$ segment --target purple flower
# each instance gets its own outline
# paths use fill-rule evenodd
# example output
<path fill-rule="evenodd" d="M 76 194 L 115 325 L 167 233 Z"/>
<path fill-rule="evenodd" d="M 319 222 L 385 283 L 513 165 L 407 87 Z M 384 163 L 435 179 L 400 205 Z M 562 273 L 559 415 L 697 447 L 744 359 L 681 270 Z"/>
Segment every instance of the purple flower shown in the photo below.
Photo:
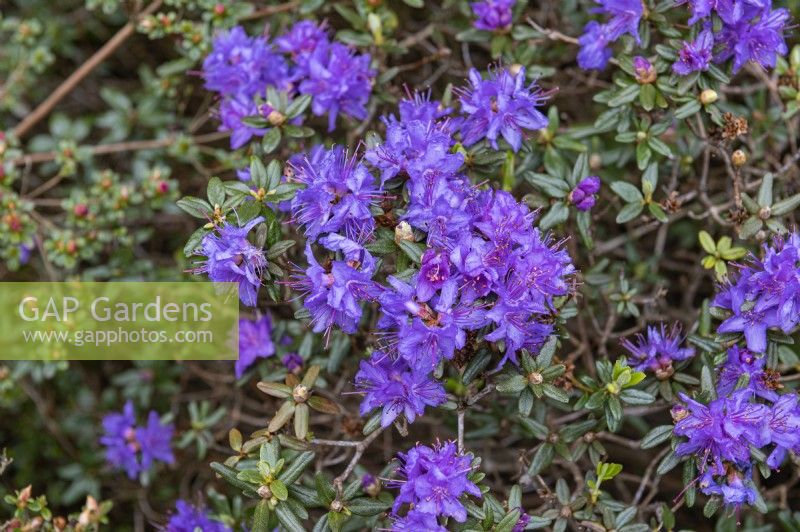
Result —
<path fill-rule="evenodd" d="M 738 508 L 743 504 L 753 504 L 756 499 L 757 493 L 752 481 L 752 467 L 746 466 L 743 472 L 733 467 L 729 467 L 721 474 L 712 470 L 708 470 L 700 476 L 700 480 L 698 484 L 702 492 L 708 495 L 717 495 L 722 497 L 724 503 Z"/>
<path fill-rule="evenodd" d="M 442 288 L 444 284 L 450 277 L 450 273 L 451 267 L 448 254 L 444 250 L 432 248 L 428 248 L 422 256 L 419 275 L 417 279 L 417 293 L 419 300 L 424 302 L 430 300 L 436 292 Z"/>
<path fill-rule="evenodd" d="M 241 94 L 237 94 L 224 98 L 219 106 L 220 131 L 231 131 L 231 136 L 230 141 L 232 149 L 237 149 L 247 144 L 253 136 L 263 136 L 268 129 L 256 128 L 245 123 L 242 119 L 246 117 L 259 114 L 259 110 L 253 99 Z"/>
<path fill-rule="evenodd" d="M 261 273 L 266 266 L 267 262 L 262 249 L 251 244 L 247 239 L 247 235 L 254 226 L 263 221 L 263 217 L 257 217 L 241 227 L 226 223 L 217 229 L 217 233 L 210 233 L 203 238 L 201 248 L 197 253 L 207 258 L 206 262 L 194 271 L 198 273 L 207 273 L 210 280 L 214 282 L 231 282 L 238 283 L 240 300 L 246 305 L 252 307 L 256 305 L 258 290 L 261 285 Z"/>
<path fill-rule="evenodd" d="M 294 373 L 302 367 L 303 363 L 303 359 L 299 354 L 295 353 L 289 353 L 282 358 L 282 363 L 286 368 L 289 372 Z"/>
<path fill-rule="evenodd" d="M 636 81 L 640 84 L 651 84 L 657 79 L 657 73 L 651 62 L 645 58 L 640 56 L 634 56 L 633 61 L 634 74 Z"/>
<path fill-rule="evenodd" d="M 199 529 L 205 532 L 230 532 L 231 528 L 218 520 L 211 518 L 206 508 L 202 507 L 196 507 L 183 500 L 176 501 L 176 511 L 170 518 L 166 528 L 166 532 L 194 532 Z"/>
<path fill-rule="evenodd" d="M 607 64 L 612 54 L 609 46 L 622 36 L 627 33 L 634 37 L 636 43 L 640 44 L 638 29 L 639 23 L 643 14 L 642 0 L 594 0 L 602 6 L 597 8 L 595 12 L 601 12 L 611 17 L 604 25 L 592 20 L 584 28 L 583 34 L 578 41 L 581 48 L 577 57 L 578 63 L 581 68 L 587 70 L 591 69 L 602 70 Z"/>
<path fill-rule="evenodd" d="M 401 173 L 405 173 L 415 181 L 423 181 L 456 173 L 463 164 L 463 154 L 450 152 L 453 141 L 449 133 L 434 122 L 415 120 L 403 123 L 388 118 L 386 138 L 385 142 L 367 151 L 365 158 L 382 171 L 381 176 L 381 184 Z"/>
<path fill-rule="evenodd" d="M 601 182 L 599 177 L 595 176 L 588 176 L 580 181 L 576 187 L 571 191 L 568 197 L 569 201 L 576 206 L 577 210 L 588 211 L 595 205 L 596 199 L 596 195 L 599 191 Z"/>
<path fill-rule="evenodd" d="M 747 63 L 752 61 L 764 68 L 775 68 L 778 55 L 785 55 L 788 50 L 783 34 L 786 25 L 790 17 L 789 11 L 781 8 L 770 11 L 759 11 L 758 20 L 752 23 L 746 18 L 724 25 L 716 40 L 723 45 L 722 50 L 714 59 L 718 62 L 722 62 L 733 56 L 733 73 L 737 72 Z"/>
<path fill-rule="evenodd" d="M 474 26 L 478 29 L 489 31 L 494 31 L 508 29 L 511 25 L 512 21 L 513 9 L 516 0 L 483 0 L 471 3 L 472 10 L 477 18 L 474 22 Z"/>
<path fill-rule="evenodd" d="M 301 93 L 313 95 L 312 111 L 315 115 L 321 116 L 327 113 L 329 118 L 328 129 L 334 131 L 337 115 L 341 112 L 348 116 L 358 119 L 364 119 L 367 115 L 366 104 L 370 95 L 375 71 L 370 68 L 371 57 L 367 54 L 358 55 L 345 45 L 338 43 L 327 44 L 321 41 L 308 59 L 308 77 L 300 83 L 299 89 Z"/>
<path fill-rule="evenodd" d="M 375 224 L 370 208 L 381 195 L 380 189 L 375 186 L 375 180 L 364 165 L 353 157 L 348 157 L 343 148 L 338 146 L 317 155 L 317 160 L 307 158 L 295 166 L 295 179 L 307 186 L 298 192 L 292 202 L 293 221 L 305 226 L 305 234 L 313 240 L 326 233 L 343 231 L 349 239 L 363 241 L 371 235 Z"/>
<path fill-rule="evenodd" d="M 719 378 L 717 384 L 717 391 L 720 396 L 729 395 L 733 392 L 742 376 L 747 374 L 748 380 L 747 386 L 743 389 L 749 390 L 759 397 L 774 401 L 778 396 L 774 389 L 772 373 L 765 369 L 766 358 L 757 356 L 748 350 L 734 345 L 728 351 L 726 362 L 719 369 Z"/>
<path fill-rule="evenodd" d="M 461 128 L 464 145 L 471 145 L 484 138 L 488 139 L 491 145 L 497 150 L 497 135 L 501 135 L 515 151 L 519 150 L 522 140 L 522 130 L 539 130 L 548 126 L 548 118 L 537 109 L 545 100 L 535 82 L 525 87 L 525 69 L 521 68 L 515 76 L 506 69 L 492 73 L 489 79 L 484 80 L 476 69 L 471 69 L 468 76 L 472 87 L 461 90 L 462 113 L 466 116 Z"/>
<path fill-rule="evenodd" d="M 136 437 L 141 449 L 141 468 L 144 472 L 149 469 L 155 461 L 159 461 L 170 464 L 174 463 L 175 459 L 171 447 L 171 442 L 175 427 L 171 424 L 162 424 L 159 415 L 154 411 L 150 411 L 148 415 L 147 424 L 136 429 Z"/>
<path fill-rule="evenodd" d="M 423 93 L 417 92 L 408 95 L 408 97 L 400 101 L 398 105 L 398 109 L 400 117 L 400 122 L 407 123 L 417 120 L 424 122 L 434 122 L 446 116 L 451 112 L 451 108 L 446 108 L 437 100 L 431 100 L 430 90 Z"/>
<path fill-rule="evenodd" d="M 310 20 L 305 20 L 295 23 L 287 33 L 275 40 L 275 43 L 280 50 L 288 54 L 297 66 L 294 78 L 304 77 L 308 75 L 308 66 L 309 60 L 317 46 L 321 44 L 324 46 L 328 44 L 328 38 L 323 26 L 316 23 Z"/>
<path fill-rule="evenodd" d="M 18 251 L 19 255 L 18 259 L 20 264 L 23 265 L 27 264 L 29 262 L 31 254 L 33 247 L 29 245 L 23 244 L 18 244 Z"/>
<path fill-rule="evenodd" d="M 397 472 L 406 479 L 396 481 L 400 490 L 392 509 L 393 514 L 397 514 L 402 505 L 407 503 L 413 505 L 413 512 L 418 512 L 434 516 L 451 517 L 458 522 L 464 522 L 467 517 L 467 512 L 460 499 L 465 494 L 481 497 L 480 489 L 468 477 L 472 469 L 470 456 L 458 455 L 454 442 L 449 442 L 432 447 L 418 444 L 407 452 L 398 454 L 402 464 Z"/>
<path fill-rule="evenodd" d="M 771 443 L 776 445 L 766 462 L 772 469 L 780 467 L 788 451 L 800 452 L 800 405 L 798 405 L 798 395 L 794 393 L 789 393 L 782 396 L 773 403 L 768 423 Z"/>
<path fill-rule="evenodd" d="M 391 527 L 391 532 L 448 532 L 446 527 L 439 524 L 436 515 L 426 513 L 412 509 L 407 514 L 405 517 L 399 517 L 394 520 Z"/>
<path fill-rule="evenodd" d="M 716 9 L 719 0 L 688 0 L 689 6 L 692 16 L 689 20 L 689 24 L 693 24 L 698 21 L 706 18 L 710 16 L 713 9 Z M 676 4 L 686 3 L 687 0 L 681 0 L 680 2 L 676 2 Z"/>
<path fill-rule="evenodd" d="M 750 445 L 760 447 L 769 442 L 768 422 L 770 411 L 765 405 L 750 403 L 751 393 L 744 390 L 735 393 L 728 397 L 721 397 L 712 401 L 707 405 L 696 402 L 684 394 L 680 394 L 681 399 L 687 404 L 688 410 L 684 410 L 674 428 L 674 434 L 688 438 L 676 447 L 677 456 L 696 455 L 699 459 L 701 474 L 709 467 L 716 475 L 725 474 L 724 461 L 742 465 L 750 463 Z"/>
<path fill-rule="evenodd" d="M 402 413 L 410 423 L 417 417 L 423 414 L 426 406 L 436 407 L 446 401 L 443 385 L 434 379 L 428 372 L 413 368 L 402 358 L 393 359 L 388 355 L 380 351 L 375 351 L 369 361 L 362 360 L 355 381 L 357 387 L 366 393 L 359 411 L 363 417 L 376 408 L 382 408 L 381 425 L 386 428 Z"/>
<path fill-rule="evenodd" d="M 124 470 L 130 479 L 134 479 L 140 473 L 149 470 L 155 461 L 161 461 L 170 464 L 174 462 L 174 457 L 171 447 L 171 441 L 174 429 L 171 424 L 165 425 L 161 424 L 158 414 L 154 411 L 149 412 L 147 425 L 143 427 L 136 427 L 135 411 L 132 402 L 127 401 L 122 412 L 107 414 L 103 419 L 104 434 L 99 441 L 106 449 L 106 460 L 113 466 Z"/>
<path fill-rule="evenodd" d="M 523 532 L 531 521 L 531 516 L 525 512 L 522 508 L 517 508 L 520 512 L 520 516 L 517 522 L 513 527 L 512 532 Z"/>
<path fill-rule="evenodd" d="M 607 27 L 595 21 L 590 21 L 584 28 L 583 33 L 578 41 L 580 48 L 577 57 L 578 66 L 585 70 L 601 70 L 605 68 L 613 53 L 610 48 L 611 40 L 609 36 Z"/>
<path fill-rule="evenodd" d="M 235 373 L 237 378 L 241 378 L 244 372 L 259 358 L 265 358 L 274 354 L 275 348 L 271 338 L 272 327 L 272 323 L 269 315 L 264 315 L 259 318 L 254 320 L 248 319 L 239 319 L 239 357 L 235 365 Z"/>
<path fill-rule="evenodd" d="M 638 31 L 639 23 L 643 15 L 643 4 L 641 0 L 595 0 L 600 6 L 595 11 L 611 16 L 606 25 L 609 41 L 615 41 L 623 35 L 627 33 L 634 37 L 637 44 L 641 43 Z"/>
<path fill-rule="evenodd" d="M 714 45 L 713 35 L 710 28 L 705 28 L 697 37 L 693 42 L 684 42 L 682 48 L 679 53 L 679 60 L 672 65 L 673 71 L 678 74 L 684 76 L 697 71 L 707 71 L 712 57 L 712 49 Z"/>
<path fill-rule="evenodd" d="M 273 52 L 264 37 L 249 38 L 243 28 L 237 26 L 228 31 L 215 36 L 211 53 L 205 59 L 203 65 L 203 74 L 206 88 L 224 95 L 240 95 L 249 100 L 256 94 L 263 93 L 267 85 L 282 87 L 288 82 L 288 67 L 282 56 Z"/>
<path fill-rule="evenodd" d="M 140 466 L 138 457 L 139 445 L 136 439 L 136 431 L 135 427 L 136 421 L 133 403 L 127 400 L 121 413 L 108 413 L 103 419 L 104 434 L 99 442 L 106 447 L 105 455 L 107 462 L 118 468 L 125 470 L 129 478 L 134 479 L 140 471 Z"/>
<path fill-rule="evenodd" d="M 662 323 L 659 329 L 654 326 L 647 327 L 647 338 L 640 334 L 636 336 L 635 343 L 627 339 L 623 340 L 622 344 L 631 354 L 630 365 L 637 371 L 648 369 L 652 370 L 659 378 L 669 378 L 673 373 L 672 362 L 686 360 L 694 356 L 695 352 L 693 348 L 680 346 L 684 339 L 681 336 L 680 326 L 675 323 L 668 332 Z"/>
<path fill-rule="evenodd" d="M 330 235 L 320 241 L 323 245 L 332 251 L 344 251 L 346 260 L 334 260 L 323 268 L 314 257 L 310 244 L 306 245 L 306 256 L 309 266 L 304 273 L 296 274 L 290 284 L 305 295 L 303 303 L 311 315 L 314 332 L 330 331 L 335 324 L 348 334 L 354 333 L 362 314 L 361 301 L 377 297 L 377 291 L 374 283 L 371 279 L 375 269 L 375 260 L 367 251 L 356 243 L 338 235 Z"/>

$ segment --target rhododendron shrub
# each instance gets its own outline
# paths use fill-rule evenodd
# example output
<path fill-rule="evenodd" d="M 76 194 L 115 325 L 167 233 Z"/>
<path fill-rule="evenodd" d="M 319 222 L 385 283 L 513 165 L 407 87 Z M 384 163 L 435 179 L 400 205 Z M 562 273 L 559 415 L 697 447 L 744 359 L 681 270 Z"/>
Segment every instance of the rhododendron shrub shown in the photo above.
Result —
<path fill-rule="evenodd" d="M 800 50 L 796 3 L 779 0 L 505 0 L 167 1 L 76 0 L 62 3 L 16 2 L 0 11 L 0 281 L 173 281 L 232 284 L 238 287 L 238 361 L 102 361 L 0 362 L 0 526 L 3 530 L 334 531 L 711 530 L 794 530 L 800 528 L 800 377 L 800 236 L 796 210 L 800 204 Z"/>

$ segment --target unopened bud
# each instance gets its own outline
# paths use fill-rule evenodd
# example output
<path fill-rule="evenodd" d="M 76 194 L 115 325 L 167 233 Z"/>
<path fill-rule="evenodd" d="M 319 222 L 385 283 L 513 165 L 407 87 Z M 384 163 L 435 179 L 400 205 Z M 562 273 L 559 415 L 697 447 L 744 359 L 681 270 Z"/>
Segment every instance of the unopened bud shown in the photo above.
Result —
<path fill-rule="evenodd" d="M 541 373 L 535 371 L 530 373 L 527 377 L 528 381 L 532 384 L 538 385 L 543 383 L 544 379 Z"/>
<path fill-rule="evenodd" d="M 294 389 L 292 393 L 294 401 L 301 403 L 304 402 L 308 399 L 309 391 L 308 387 L 302 384 L 298 384 Z"/>
<path fill-rule="evenodd" d="M 508 68 L 508 72 L 514 76 L 515 76 L 522 70 L 523 66 L 522 64 L 518 63 L 514 63 Z"/>
<path fill-rule="evenodd" d="M 257 493 L 262 499 L 268 499 L 272 498 L 272 493 L 269 487 L 265 485 L 263 485 L 258 488 Z"/>
<path fill-rule="evenodd" d="M 267 119 L 270 124 L 274 126 L 279 126 L 284 123 L 286 118 L 283 114 L 276 110 L 272 110 L 267 116 Z"/>
<path fill-rule="evenodd" d="M 395 242 L 399 244 L 401 241 L 405 241 L 414 242 L 415 238 L 414 239 L 413 231 L 411 227 L 407 222 L 401 220 L 395 228 Z"/>
<path fill-rule="evenodd" d="M 88 206 L 82 203 L 78 203 L 80 204 L 76 204 L 73 208 L 73 212 L 76 217 L 80 218 L 85 217 L 88 213 Z"/>
<path fill-rule="evenodd" d="M 771 207 L 769 206 L 765 206 L 759 209 L 758 216 L 761 220 L 766 220 L 770 218 L 771 216 Z"/>
<path fill-rule="evenodd" d="M 733 152 L 731 156 L 731 161 L 735 167 L 740 167 L 744 165 L 747 161 L 747 154 L 742 150 L 740 149 Z"/>
<path fill-rule="evenodd" d="M 707 89 L 702 91 L 699 98 L 701 103 L 704 105 L 708 105 L 713 103 L 718 100 L 718 96 L 717 92 L 711 89 Z"/>

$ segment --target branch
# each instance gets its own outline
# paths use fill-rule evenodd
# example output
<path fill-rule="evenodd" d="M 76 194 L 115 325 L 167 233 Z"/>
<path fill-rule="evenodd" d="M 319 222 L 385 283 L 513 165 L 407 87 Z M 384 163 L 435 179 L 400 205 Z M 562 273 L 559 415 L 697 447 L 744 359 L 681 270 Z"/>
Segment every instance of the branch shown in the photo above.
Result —
<path fill-rule="evenodd" d="M 48 115 L 53 108 L 102 62 L 106 59 L 133 34 L 140 19 L 155 12 L 162 5 L 162 0 L 155 0 L 152 4 L 133 20 L 124 25 L 118 32 L 64 81 L 32 112 L 25 117 L 14 129 L 12 133 L 18 138 L 22 137 L 38 123 Z"/>

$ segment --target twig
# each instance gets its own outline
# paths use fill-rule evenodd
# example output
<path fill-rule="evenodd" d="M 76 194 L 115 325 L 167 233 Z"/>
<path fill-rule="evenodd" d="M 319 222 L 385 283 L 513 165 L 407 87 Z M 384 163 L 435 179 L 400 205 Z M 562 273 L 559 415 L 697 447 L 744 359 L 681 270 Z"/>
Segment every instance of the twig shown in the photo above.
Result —
<path fill-rule="evenodd" d="M 334 479 L 334 484 L 337 490 L 337 492 L 341 497 L 344 482 L 352 472 L 365 451 L 371 443 L 373 441 L 382 433 L 383 429 L 382 427 L 377 429 L 370 434 L 363 440 L 355 445 L 355 452 L 344 472 Z"/>
<path fill-rule="evenodd" d="M 133 20 L 124 25 L 118 32 L 64 81 L 32 112 L 25 117 L 13 130 L 13 135 L 19 138 L 23 137 L 26 133 L 49 114 L 52 109 L 86 77 L 128 39 L 133 34 L 140 19 L 155 12 L 162 5 L 162 0 L 155 0 L 152 4 Z"/>
<path fill-rule="evenodd" d="M 299 0 L 293 0 L 280 5 L 268 6 L 257 10 L 239 19 L 242 21 L 254 20 L 283 12 L 292 10 L 299 6 L 300 2 Z"/>
<path fill-rule="evenodd" d="M 458 436 L 457 443 L 458 453 L 463 455 L 464 451 L 464 431 L 465 411 L 463 408 L 459 408 L 457 412 L 457 428 Z"/>

